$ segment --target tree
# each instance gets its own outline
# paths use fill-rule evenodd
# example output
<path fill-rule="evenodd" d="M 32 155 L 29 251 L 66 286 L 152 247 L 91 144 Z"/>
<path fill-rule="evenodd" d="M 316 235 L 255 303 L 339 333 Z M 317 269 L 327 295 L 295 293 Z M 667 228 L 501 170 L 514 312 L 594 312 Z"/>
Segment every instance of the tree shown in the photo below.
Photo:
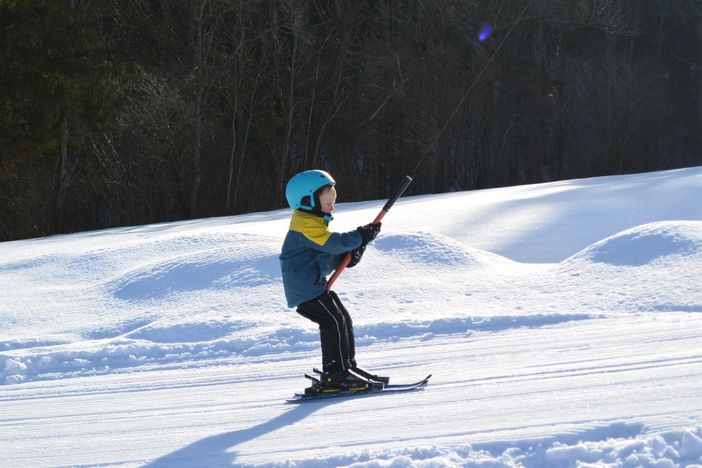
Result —
<path fill-rule="evenodd" d="M 53 184 L 46 180 L 26 189 L 44 191 L 43 187 L 53 187 L 53 194 L 45 193 L 41 198 L 51 196 L 53 202 L 41 201 L 46 208 L 43 231 L 50 226 L 51 233 L 64 230 L 64 213 L 67 194 L 77 176 L 78 165 L 76 161 L 83 156 L 85 133 L 108 116 L 112 105 L 113 84 L 118 75 L 113 63 L 109 46 L 93 26 L 93 10 L 83 2 L 58 2 L 47 0 L 37 0 L 30 2 L 1 2 L 0 11 L 4 25 L 1 29 L 3 48 L 3 70 L 0 80 L 3 84 L 4 102 L 2 143 L 6 157 L 15 159 L 23 167 L 49 164 L 48 154 L 53 156 Z"/>
<path fill-rule="evenodd" d="M 400 174 L 411 170 L 421 156 L 427 155 L 411 190 L 420 193 L 470 189 L 702 164 L 702 8 L 697 0 L 642 2 L 602 0 L 502 2 L 475 0 L 435 0 L 343 2 L 335 0 L 152 0 L 146 1 L 0 0 L 0 229 L 0 240 L 70 231 L 284 207 L 284 182 L 295 172 L 315 167 L 329 170 L 345 183 L 339 198 L 345 201 L 388 196 Z M 493 36 L 481 42 L 476 37 L 483 23 L 494 26 Z"/>

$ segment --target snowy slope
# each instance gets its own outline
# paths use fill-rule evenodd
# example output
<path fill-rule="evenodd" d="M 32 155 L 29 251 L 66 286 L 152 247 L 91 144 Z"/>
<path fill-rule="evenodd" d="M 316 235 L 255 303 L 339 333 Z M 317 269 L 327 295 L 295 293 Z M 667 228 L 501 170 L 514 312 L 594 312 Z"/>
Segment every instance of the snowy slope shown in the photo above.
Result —
<path fill-rule="evenodd" d="M 434 373 L 430 386 L 414 393 L 288 406 L 283 400 L 306 385 L 301 373 L 320 363 L 316 328 L 285 306 L 277 257 L 289 220 L 288 210 L 93 232 L 0 244 L 0 466 L 227 466 L 232 465 L 317 466 L 573 466 L 580 463 L 628 466 L 702 466 L 702 167 L 674 171 L 405 198 L 386 217 L 381 235 L 368 249 L 361 264 L 343 274 L 335 288 L 353 315 L 360 363 L 400 381 Z M 340 204 L 331 227 L 340 232 L 372 220 L 385 201 Z"/>

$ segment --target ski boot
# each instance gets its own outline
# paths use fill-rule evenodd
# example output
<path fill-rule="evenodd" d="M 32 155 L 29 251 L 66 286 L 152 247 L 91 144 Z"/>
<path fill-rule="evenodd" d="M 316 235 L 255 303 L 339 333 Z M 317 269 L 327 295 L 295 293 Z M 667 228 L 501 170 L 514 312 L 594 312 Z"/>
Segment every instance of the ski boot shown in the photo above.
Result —
<path fill-rule="evenodd" d="M 390 378 L 385 376 L 381 376 L 374 374 L 359 367 L 353 362 L 350 371 L 359 376 L 370 381 L 376 382 L 380 382 L 386 385 L 389 384 Z"/>
<path fill-rule="evenodd" d="M 307 377 L 317 381 L 310 387 L 305 390 L 305 394 L 309 395 L 321 393 L 333 393 L 343 391 L 363 391 L 378 387 L 382 388 L 382 384 L 372 382 L 349 371 L 340 371 L 336 372 L 321 372 L 319 379 L 308 376 Z"/>
<path fill-rule="evenodd" d="M 381 383 L 385 385 L 389 385 L 390 377 L 376 375 L 357 366 L 354 361 L 350 363 L 350 367 L 351 366 L 349 370 L 356 375 L 364 379 L 372 382 Z M 313 371 L 320 376 L 324 373 L 317 368 L 313 368 Z"/>

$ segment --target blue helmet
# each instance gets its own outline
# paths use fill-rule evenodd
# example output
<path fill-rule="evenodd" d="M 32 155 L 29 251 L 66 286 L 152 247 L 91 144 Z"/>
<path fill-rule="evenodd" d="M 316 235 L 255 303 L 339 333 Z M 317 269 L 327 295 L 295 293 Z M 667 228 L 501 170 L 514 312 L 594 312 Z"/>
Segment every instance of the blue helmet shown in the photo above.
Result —
<path fill-rule="evenodd" d="M 286 196 L 289 206 L 293 209 L 314 210 L 317 202 L 315 199 L 315 192 L 321 188 L 329 185 L 334 186 L 335 181 L 328 172 L 320 170 L 309 170 L 297 174 L 288 181 L 286 188 Z"/>

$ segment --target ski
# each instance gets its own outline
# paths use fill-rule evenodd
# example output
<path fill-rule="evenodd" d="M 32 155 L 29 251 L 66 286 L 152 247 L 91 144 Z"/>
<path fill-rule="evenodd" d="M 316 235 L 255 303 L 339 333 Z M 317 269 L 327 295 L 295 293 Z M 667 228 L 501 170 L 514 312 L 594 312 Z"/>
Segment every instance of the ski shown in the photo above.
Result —
<path fill-rule="evenodd" d="M 292 404 L 336 398 L 357 397 L 376 395 L 388 393 L 395 393 L 409 391 L 417 389 L 426 385 L 431 377 L 431 373 L 428 376 L 414 383 L 402 384 L 390 384 L 376 387 L 364 390 L 345 390 L 329 393 L 320 393 L 312 395 L 307 395 L 299 393 L 295 393 L 293 397 L 285 401 Z"/>
<path fill-rule="evenodd" d="M 427 383 L 432 376 L 431 373 L 424 378 L 416 382 L 408 384 L 387 384 L 383 387 L 386 389 L 403 389 L 403 387 L 412 387 L 408 389 L 413 389 L 423 385 Z"/>

